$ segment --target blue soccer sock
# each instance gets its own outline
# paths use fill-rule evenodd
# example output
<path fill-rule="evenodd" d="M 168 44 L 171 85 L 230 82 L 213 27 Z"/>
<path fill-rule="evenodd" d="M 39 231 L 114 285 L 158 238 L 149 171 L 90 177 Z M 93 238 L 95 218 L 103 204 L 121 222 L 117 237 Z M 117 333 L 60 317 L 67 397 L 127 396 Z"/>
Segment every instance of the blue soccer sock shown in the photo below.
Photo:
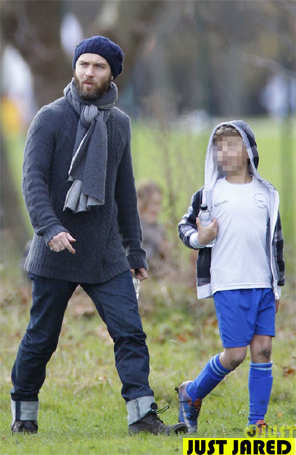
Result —
<path fill-rule="evenodd" d="M 220 362 L 219 358 L 220 354 L 218 354 L 210 359 L 196 379 L 187 385 L 186 391 L 190 398 L 194 401 L 197 399 L 202 399 L 212 391 L 223 379 L 226 375 L 232 371 L 224 368 Z"/>
<path fill-rule="evenodd" d="M 255 424 L 259 420 L 264 420 L 267 410 L 271 393 L 273 380 L 272 371 L 272 362 L 268 363 L 254 363 L 250 362 L 249 379 L 249 424 Z"/>

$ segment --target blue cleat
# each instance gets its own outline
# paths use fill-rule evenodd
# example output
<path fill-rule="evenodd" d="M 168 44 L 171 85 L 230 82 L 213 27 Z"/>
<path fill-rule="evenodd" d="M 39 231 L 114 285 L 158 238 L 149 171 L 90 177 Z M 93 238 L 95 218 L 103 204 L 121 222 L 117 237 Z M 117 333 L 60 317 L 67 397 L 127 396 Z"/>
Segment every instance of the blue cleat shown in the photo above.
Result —
<path fill-rule="evenodd" d="M 198 399 L 193 402 L 186 392 L 186 388 L 188 384 L 193 381 L 187 381 L 180 384 L 180 386 L 175 388 L 178 394 L 179 402 L 179 410 L 178 421 L 186 424 L 188 429 L 188 433 L 196 433 L 197 429 L 197 421 L 201 407 L 202 403 L 202 399 Z"/>

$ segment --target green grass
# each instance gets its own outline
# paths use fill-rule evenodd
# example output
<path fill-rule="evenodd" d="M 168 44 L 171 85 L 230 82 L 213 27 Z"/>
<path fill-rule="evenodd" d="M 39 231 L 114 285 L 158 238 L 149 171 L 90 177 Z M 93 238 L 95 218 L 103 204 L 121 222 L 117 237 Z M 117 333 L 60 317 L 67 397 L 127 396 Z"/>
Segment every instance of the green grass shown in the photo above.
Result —
<path fill-rule="evenodd" d="M 47 378 L 40 394 L 39 435 L 10 435 L 10 373 L 21 338 L 28 322 L 30 305 L 30 290 L 15 273 L 15 277 L 2 279 L 1 322 L 2 330 L 0 355 L 1 363 L 0 424 L 0 451 L 2 455 L 9 454 L 29 455 L 38 454 L 95 454 L 106 455 L 129 454 L 169 455 L 182 452 L 182 436 L 165 436 L 141 435 L 130 437 L 127 433 L 126 406 L 120 394 L 121 385 L 114 365 L 113 344 L 101 320 L 93 308 L 91 301 L 81 291 L 77 291 L 71 300 L 65 317 L 59 346 L 48 365 Z M 166 424 L 177 422 L 178 406 L 175 388 L 182 380 L 195 377 L 210 357 L 222 349 L 212 300 L 197 302 L 194 289 L 186 284 L 181 277 L 174 285 L 163 282 L 146 282 L 142 284 L 139 302 L 151 358 L 150 383 L 160 408 L 169 403 L 170 408 L 162 417 Z M 277 321 L 278 334 L 274 343 L 274 385 L 267 417 L 268 422 L 273 425 L 292 425 L 296 423 L 295 380 L 295 320 L 292 297 L 293 290 L 289 286 L 283 297 L 282 308 Z M 248 414 L 248 395 L 247 384 L 249 357 L 243 364 L 223 381 L 204 401 L 199 421 L 198 437 L 242 437 Z"/>

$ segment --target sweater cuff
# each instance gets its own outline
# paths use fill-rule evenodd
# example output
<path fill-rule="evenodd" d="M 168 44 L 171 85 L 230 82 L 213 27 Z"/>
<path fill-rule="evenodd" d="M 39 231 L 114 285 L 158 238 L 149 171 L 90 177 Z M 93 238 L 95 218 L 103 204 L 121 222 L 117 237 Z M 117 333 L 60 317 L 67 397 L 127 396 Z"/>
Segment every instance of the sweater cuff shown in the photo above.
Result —
<path fill-rule="evenodd" d="M 201 249 L 206 247 L 206 245 L 202 245 L 198 240 L 198 234 L 197 232 L 193 234 L 190 237 L 189 241 L 192 248 L 197 249 Z"/>
<path fill-rule="evenodd" d="M 131 254 L 127 256 L 130 266 L 131 269 L 135 269 L 144 268 L 147 270 L 148 270 L 148 265 L 146 261 L 145 256 L 140 254 Z"/>
<path fill-rule="evenodd" d="M 57 224 L 56 224 L 49 226 L 44 233 L 43 236 L 44 241 L 47 247 L 49 242 L 53 237 L 61 232 L 69 232 L 68 230 L 61 225 Z"/>

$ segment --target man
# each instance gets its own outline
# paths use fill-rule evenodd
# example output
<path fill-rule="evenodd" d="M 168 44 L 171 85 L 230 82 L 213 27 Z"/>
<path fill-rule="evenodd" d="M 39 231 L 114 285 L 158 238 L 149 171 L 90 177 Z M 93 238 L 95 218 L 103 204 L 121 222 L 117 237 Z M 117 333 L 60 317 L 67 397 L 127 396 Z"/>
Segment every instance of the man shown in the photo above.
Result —
<path fill-rule="evenodd" d="M 141 233 L 132 165 L 130 142 L 131 137 L 129 118 L 114 106 L 117 96 L 117 87 L 112 81 L 123 71 L 123 53 L 118 45 L 103 36 L 95 36 L 81 42 L 76 48 L 73 62 L 74 78 L 64 91 L 64 97 L 41 109 L 36 116 L 29 130 L 25 150 L 23 172 L 23 192 L 27 209 L 35 232 L 25 266 L 33 282 L 31 317 L 25 336 L 21 342 L 12 373 L 13 388 L 11 392 L 13 421 L 12 432 L 37 432 L 38 394 L 45 379 L 46 365 L 56 348 L 67 303 L 79 283 L 92 299 L 114 342 L 115 362 L 122 384 L 122 396 L 127 404 L 129 430 L 131 434 L 146 431 L 156 434 L 186 431 L 186 426 L 182 424 L 167 426 L 157 417 L 157 406 L 148 382 L 149 368 L 149 356 L 132 281 L 134 273 L 140 280 L 147 278 L 145 252 L 141 247 Z"/>

